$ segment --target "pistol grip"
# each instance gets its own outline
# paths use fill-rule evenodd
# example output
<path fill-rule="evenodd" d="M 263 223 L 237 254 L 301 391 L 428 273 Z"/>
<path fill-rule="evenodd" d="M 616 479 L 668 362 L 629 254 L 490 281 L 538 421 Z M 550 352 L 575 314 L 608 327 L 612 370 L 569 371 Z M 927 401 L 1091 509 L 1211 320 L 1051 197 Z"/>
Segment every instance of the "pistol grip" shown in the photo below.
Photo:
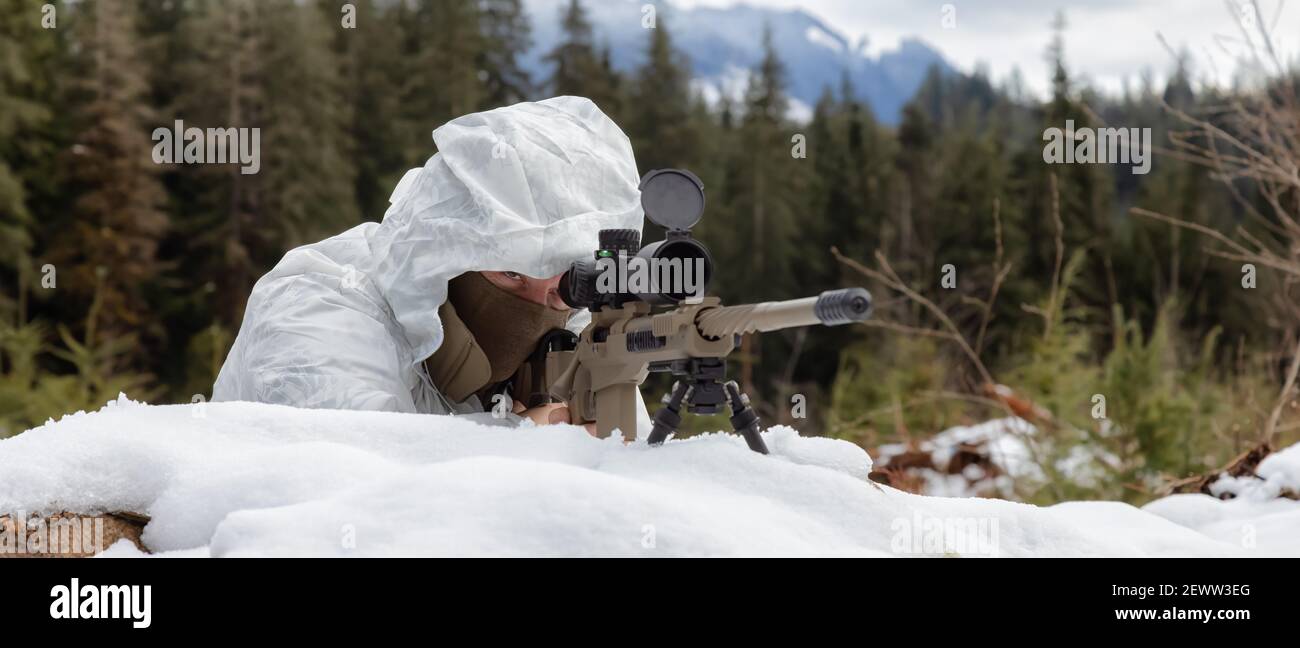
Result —
<path fill-rule="evenodd" d="M 617 428 L 625 441 L 634 441 L 636 437 L 637 384 L 616 384 L 595 392 L 597 432 L 599 437 L 608 438 Z"/>

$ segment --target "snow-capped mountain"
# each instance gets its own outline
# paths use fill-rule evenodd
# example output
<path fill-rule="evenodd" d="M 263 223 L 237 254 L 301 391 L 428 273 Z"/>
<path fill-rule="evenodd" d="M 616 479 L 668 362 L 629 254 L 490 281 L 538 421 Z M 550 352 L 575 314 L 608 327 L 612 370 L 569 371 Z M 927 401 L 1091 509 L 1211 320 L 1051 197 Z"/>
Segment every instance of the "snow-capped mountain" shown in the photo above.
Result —
<path fill-rule="evenodd" d="M 743 90 L 748 73 L 762 57 L 761 36 L 766 25 L 771 27 L 774 46 L 787 68 L 792 117 L 806 116 L 826 86 L 838 90 L 846 73 L 860 98 L 868 102 L 883 122 L 895 123 L 902 106 L 912 96 L 933 64 L 948 72 L 952 69 L 940 52 L 918 39 L 905 39 L 897 49 L 869 56 L 865 39 L 854 42 L 816 16 L 802 9 L 776 9 L 737 4 L 727 7 L 680 7 L 667 0 L 655 0 L 657 19 L 670 29 L 676 47 L 690 56 L 698 88 L 712 99 L 724 92 L 733 96 Z M 610 46 L 614 65 L 623 71 L 643 63 L 648 31 L 642 26 L 645 0 L 586 0 L 584 4 L 594 28 L 597 44 Z M 551 72 L 542 57 L 560 40 L 560 15 L 569 0 L 524 0 L 532 23 L 534 45 L 525 60 L 535 79 L 546 79 Z"/>

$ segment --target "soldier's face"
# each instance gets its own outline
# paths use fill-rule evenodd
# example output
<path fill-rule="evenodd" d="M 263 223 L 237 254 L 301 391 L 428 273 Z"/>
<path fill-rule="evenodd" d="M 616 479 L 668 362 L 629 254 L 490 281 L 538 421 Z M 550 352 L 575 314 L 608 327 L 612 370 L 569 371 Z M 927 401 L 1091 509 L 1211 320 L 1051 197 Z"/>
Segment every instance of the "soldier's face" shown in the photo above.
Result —
<path fill-rule="evenodd" d="M 561 311 L 571 310 L 569 306 L 563 302 L 558 293 L 558 286 L 563 274 L 558 274 L 552 277 L 542 279 L 530 277 L 515 272 L 503 271 L 484 271 L 480 273 L 494 285 L 523 299 Z"/>

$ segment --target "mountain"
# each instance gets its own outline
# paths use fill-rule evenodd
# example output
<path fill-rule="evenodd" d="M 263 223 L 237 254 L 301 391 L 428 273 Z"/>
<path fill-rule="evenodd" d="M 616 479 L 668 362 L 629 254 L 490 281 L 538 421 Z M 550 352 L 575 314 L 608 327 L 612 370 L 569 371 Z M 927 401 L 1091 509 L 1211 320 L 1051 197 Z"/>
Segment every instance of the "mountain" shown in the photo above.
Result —
<path fill-rule="evenodd" d="M 896 123 L 903 105 L 912 97 L 932 64 L 947 72 L 954 71 L 942 54 L 919 39 L 904 39 L 896 49 L 869 56 L 865 39 L 854 42 L 819 18 L 803 9 L 774 9 L 741 4 L 724 7 L 681 7 L 664 0 L 655 0 L 657 19 L 670 28 L 675 46 L 691 57 L 697 89 L 712 101 L 721 95 L 740 96 L 749 72 L 762 57 L 761 35 L 766 26 L 771 26 L 774 46 L 787 67 L 792 118 L 806 118 L 826 85 L 838 91 L 846 74 L 860 99 L 867 102 L 884 123 Z M 612 63 L 620 70 L 631 70 L 643 62 L 647 31 L 642 25 L 643 0 L 586 0 L 585 6 L 595 31 L 597 44 L 610 46 Z M 551 71 L 542 58 L 560 40 L 559 16 L 569 0 L 524 0 L 532 23 L 534 46 L 523 61 L 535 79 L 546 79 Z"/>

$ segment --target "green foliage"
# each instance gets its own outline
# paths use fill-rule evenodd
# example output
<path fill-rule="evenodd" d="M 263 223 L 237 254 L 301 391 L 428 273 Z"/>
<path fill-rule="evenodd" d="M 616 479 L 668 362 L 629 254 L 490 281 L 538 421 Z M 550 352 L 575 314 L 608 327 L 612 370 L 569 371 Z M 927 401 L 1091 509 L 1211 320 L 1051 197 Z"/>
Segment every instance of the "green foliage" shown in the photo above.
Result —
<path fill-rule="evenodd" d="M 1078 280 L 1079 272 L 1087 256 L 1081 251 L 1076 251 L 1062 269 L 1059 290 L 1042 300 L 1038 306 L 1041 320 L 1038 334 L 1025 341 L 1028 351 L 1025 357 L 1013 359 L 1008 375 L 1009 383 L 1026 392 L 1035 402 L 1066 422 L 1076 426 L 1082 425 L 1088 415 L 1089 400 L 1096 391 L 1099 371 L 1091 354 L 1092 336 L 1086 324 L 1086 311 L 1077 305 L 1071 290 Z"/>
<path fill-rule="evenodd" d="M 185 357 L 186 376 L 184 386 L 172 396 L 177 400 L 183 402 L 192 400 L 195 395 L 201 395 L 206 400 L 211 399 L 211 389 L 216 380 L 226 356 L 235 338 L 230 331 L 215 322 L 190 338 Z"/>
<path fill-rule="evenodd" d="M 138 346 L 138 340 L 131 334 L 118 337 L 96 336 L 96 324 L 102 305 L 103 288 L 97 291 L 87 319 L 84 338 L 77 339 L 66 325 L 57 325 L 57 343 L 51 345 L 49 327 L 41 323 L 9 324 L 7 318 L 0 322 L 0 438 L 18 433 L 65 413 L 97 409 L 123 392 L 139 399 L 147 400 L 156 396 L 158 391 L 149 385 L 153 377 L 123 370 L 124 362 Z M 64 365 L 61 369 L 51 370 L 49 365 Z"/>
<path fill-rule="evenodd" d="M 139 342 L 131 335 L 97 342 L 76 339 L 66 326 L 58 326 L 59 345 L 49 345 L 47 328 L 36 323 L 15 327 L 0 324 L 0 438 L 15 434 L 67 413 L 98 409 L 121 393 L 130 394 L 133 398 L 147 400 L 157 393 L 148 388 L 149 376 L 122 372 L 115 369 Z M 38 361 L 47 355 L 61 360 L 73 369 L 70 373 L 43 369 Z"/>
<path fill-rule="evenodd" d="M 1124 319 L 1118 308 L 1114 318 L 1121 323 L 1119 339 L 1105 361 L 1102 389 L 1107 398 L 1107 413 L 1112 422 L 1101 439 L 1120 460 L 1121 476 L 1127 483 L 1152 484 L 1168 477 L 1182 477 L 1203 472 L 1222 464 L 1236 451 L 1218 432 L 1235 424 L 1263 424 L 1258 415 L 1234 390 L 1231 381 L 1216 371 L 1213 352 L 1218 332 L 1212 331 L 1202 339 L 1198 348 L 1185 348 L 1174 325 L 1181 309 L 1172 301 L 1162 307 L 1151 331 L 1145 335 L 1136 321 Z"/>
<path fill-rule="evenodd" d="M 831 392 L 830 416 L 825 428 L 830 435 L 854 441 L 869 447 L 886 442 L 925 438 L 934 432 L 969 421 L 969 404 L 949 397 L 951 356 L 934 338 L 894 336 L 888 333 L 865 335 L 843 353 Z"/>
<path fill-rule="evenodd" d="M 1213 356 L 1218 334 L 1215 330 L 1198 340 L 1184 338 L 1176 327 L 1182 308 L 1173 300 L 1162 305 L 1150 330 L 1145 332 L 1138 320 L 1125 318 L 1118 305 L 1112 316 L 1117 331 L 1110 350 L 1097 361 L 1089 350 L 1092 337 L 1081 323 L 1082 311 L 1066 307 L 1081 257 L 1074 256 L 1063 274 L 1061 305 L 1045 305 L 1044 334 L 1032 343 L 1029 357 L 1016 363 L 1008 381 L 1055 417 L 1041 426 L 1049 435 L 1042 440 L 1041 466 L 1051 481 L 1038 501 L 1086 498 L 1117 499 L 1141 503 L 1148 500 L 1168 479 L 1202 473 L 1225 463 L 1241 446 L 1228 443 L 1221 431 L 1234 425 L 1260 429 L 1259 404 L 1248 394 L 1269 393 L 1265 382 L 1244 377 L 1252 387 L 1244 393 L 1234 377 L 1216 369 Z M 1080 481 L 1080 473 L 1096 477 Z"/>

